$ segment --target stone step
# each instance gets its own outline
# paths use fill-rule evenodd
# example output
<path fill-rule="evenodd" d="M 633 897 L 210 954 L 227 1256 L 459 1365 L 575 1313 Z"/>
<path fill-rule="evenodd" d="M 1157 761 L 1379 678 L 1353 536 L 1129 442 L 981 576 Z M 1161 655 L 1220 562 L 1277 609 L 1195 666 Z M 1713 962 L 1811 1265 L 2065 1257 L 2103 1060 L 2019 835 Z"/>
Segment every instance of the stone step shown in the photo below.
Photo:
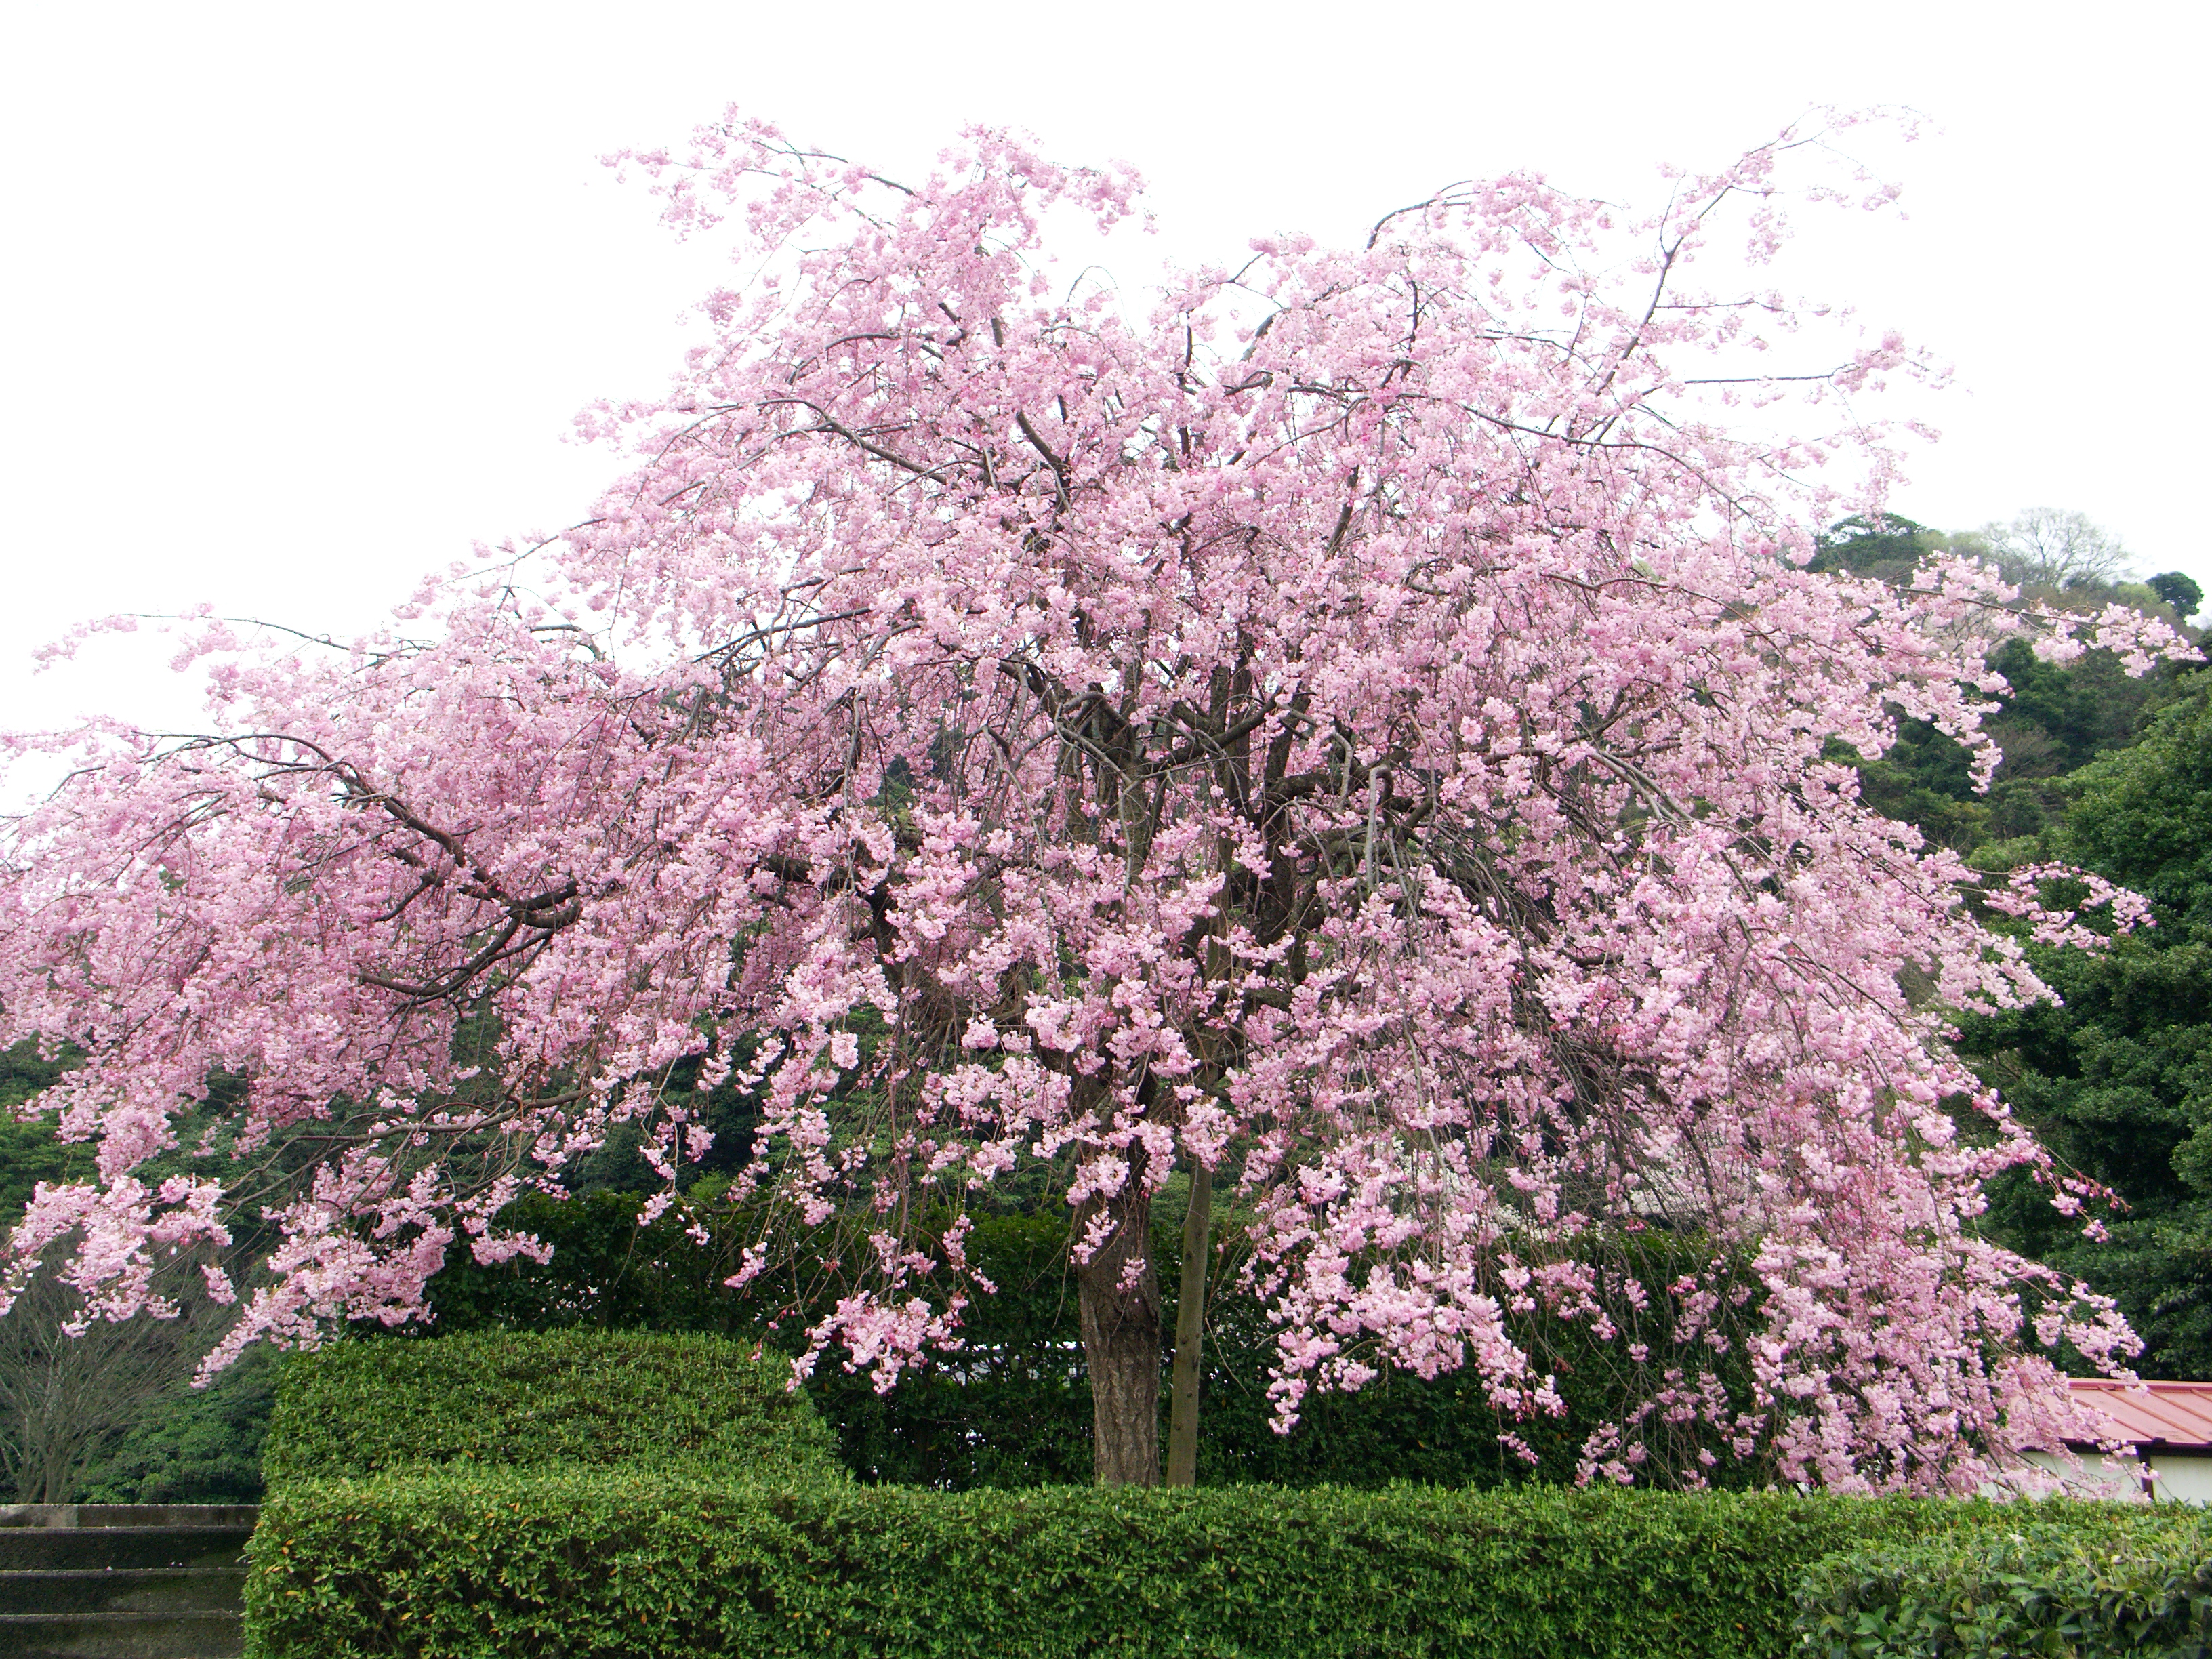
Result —
<path fill-rule="evenodd" d="M 252 1528 L 258 1516 L 258 1505 L 72 1504 L 0 1504 L 0 1528 L 50 1528 L 88 1529 L 117 1527 L 218 1526 Z"/>
<path fill-rule="evenodd" d="M 237 1566 L 251 1534 L 250 1526 L 106 1526 L 88 1528 L 0 1528 L 0 1571 L 39 1571 L 178 1567 L 228 1568 Z"/>
<path fill-rule="evenodd" d="M 158 1613 L 218 1611 L 235 1613 L 241 1607 L 246 1570 L 241 1568 L 156 1568 L 0 1571 L 0 1614 L 55 1614 L 99 1612 Z"/>
<path fill-rule="evenodd" d="M 0 1614 L 0 1659 L 234 1659 L 244 1650 L 240 1613 L 212 1610 L 185 1613 L 83 1613 L 67 1614 Z"/>

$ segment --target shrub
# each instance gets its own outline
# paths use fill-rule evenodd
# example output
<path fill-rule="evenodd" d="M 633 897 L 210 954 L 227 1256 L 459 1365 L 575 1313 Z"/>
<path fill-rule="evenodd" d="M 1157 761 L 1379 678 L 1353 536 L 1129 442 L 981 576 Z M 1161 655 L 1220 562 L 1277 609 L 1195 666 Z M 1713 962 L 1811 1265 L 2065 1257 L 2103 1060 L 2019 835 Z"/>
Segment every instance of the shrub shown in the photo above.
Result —
<path fill-rule="evenodd" d="M 246 1504 L 258 1502 L 264 1491 L 261 1459 L 281 1358 L 270 1349 L 256 1346 L 203 1389 L 180 1384 L 153 1404 L 112 1453 L 86 1473 L 76 1501 L 96 1504 Z"/>
<path fill-rule="evenodd" d="M 280 1384 L 264 1454 L 264 1473 L 271 1489 L 287 1482 L 450 1465 L 523 1467 L 574 1463 L 793 1475 L 836 1472 L 834 1441 L 803 1395 L 788 1389 L 786 1363 L 712 1335 L 573 1331 L 480 1332 L 426 1340 L 351 1340 L 293 1358 Z"/>
<path fill-rule="evenodd" d="M 1846 1553 L 1809 1570 L 1797 1591 L 1797 1624 L 1808 1659 L 2009 1659 L 2014 1656 L 2065 1656 L 2067 1659 L 2202 1659 L 2212 1645 L 2212 1518 L 2198 1510 L 2069 1504 L 2051 1521 L 2049 1505 L 1917 1542 Z"/>
<path fill-rule="evenodd" d="M 1484 1493 L 1407 1486 L 1358 1492 L 1255 1486 L 1179 1492 L 1099 1487 L 946 1493 L 817 1481 L 755 1486 L 625 1469 L 443 1472 L 281 1489 L 263 1510 L 247 1592 L 250 1654 L 307 1659 L 360 1655 L 646 1656 L 1008 1656 L 1033 1659 L 1110 1652 L 1341 1659 L 1418 1656 L 1766 1659 L 1790 1645 L 1790 1590 L 1808 1565 L 1840 1547 L 1907 1540 L 1948 1512 L 1984 1506 L 1794 1497 L 1524 1489 Z"/>

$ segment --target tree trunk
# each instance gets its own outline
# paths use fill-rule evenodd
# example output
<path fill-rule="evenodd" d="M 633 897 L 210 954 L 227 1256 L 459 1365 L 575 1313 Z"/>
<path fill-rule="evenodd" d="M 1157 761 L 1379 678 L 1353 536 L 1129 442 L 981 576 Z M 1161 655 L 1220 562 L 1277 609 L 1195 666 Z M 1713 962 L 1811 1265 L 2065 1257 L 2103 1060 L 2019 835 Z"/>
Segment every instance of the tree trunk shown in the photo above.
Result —
<path fill-rule="evenodd" d="M 1103 1206 L 1115 1214 L 1115 1229 L 1089 1261 L 1076 1267 L 1083 1338 L 1094 1407 L 1094 1471 L 1098 1484 L 1157 1486 L 1160 1478 L 1158 1403 L 1162 1340 L 1158 1278 L 1149 1259 L 1125 1290 L 1121 1281 L 1130 1260 L 1145 1253 L 1150 1205 L 1125 1193 L 1082 1206 L 1078 1212 L 1079 1237 Z"/>
<path fill-rule="evenodd" d="M 1208 1286 L 1212 1170 L 1194 1161 L 1189 1200 L 1183 1231 L 1172 1378 L 1170 1431 L 1165 1484 L 1170 1486 L 1194 1486 L 1196 1478 L 1196 1455 L 1200 1414 L 1201 1345 Z"/>

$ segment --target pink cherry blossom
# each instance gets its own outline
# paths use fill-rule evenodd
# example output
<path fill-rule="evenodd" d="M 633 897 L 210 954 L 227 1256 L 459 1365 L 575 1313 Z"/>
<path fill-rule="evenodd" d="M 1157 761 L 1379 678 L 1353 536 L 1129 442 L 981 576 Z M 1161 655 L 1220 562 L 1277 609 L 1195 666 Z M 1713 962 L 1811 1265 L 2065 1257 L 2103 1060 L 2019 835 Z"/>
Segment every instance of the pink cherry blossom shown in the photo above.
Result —
<path fill-rule="evenodd" d="M 1560 1407 L 1532 1320 L 1616 1342 L 1643 1403 L 1583 1449 L 1586 1479 L 1645 1479 L 1644 1422 L 1698 1421 L 1792 1482 L 1954 1490 L 2071 1424 L 2050 1344 L 2117 1366 L 2133 1340 L 2109 1304 L 1978 1236 L 1984 1182 L 2045 1155 L 1947 1046 L 1948 1016 L 2045 995 L 2016 944 L 1976 925 L 1973 872 L 1862 805 L 1832 738 L 1877 755 L 1911 714 L 1979 750 L 1993 632 L 2117 647 L 2137 671 L 2180 642 L 2139 617 L 2030 614 L 1988 572 L 1953 560 L 1905 587 L 1806 570 L 1814 526 L 1880 501 L 1896 463 L 1851 400 L 1919 362 L 1894 336 L 1831 337 L 1818 308 L 1692 279 L 1731 222 L 1765 258 L 1789 195 L 1888 194 L 1820 176 L 1828 130 L 1792 131 L 1639 218 L 1521 176 L 1450 189 L 1341 250 L 1283 236 L 1136 300 L 1051 263 L 1053 224 L 1142 214 L 1129 173 L 1060 167 L 1004 132 L 971 131 L 927 179 L 899 184 L 732 116 L 678 154 L 632 155 L 679 230 L 734 241 L 734 284 L 706 301 L 714 331 L 658 401 L 595 409 L 581 426 L 629 458 L 592 518 L 552 545 L 428 582 L 386 633 L 254 649 L 216 618 L 187 623 L 180 663 L 210 671 L 210 729 L 182 738 L 102 726 L 13 744 L 72 760 L 68 782 L 10 826 L 0 878 L 0 1041 L 76 1042 L 90 1058 L 44 1102 L 100 1151 L 98 1182 L 41 1190 L 11 1246 L 19 1265 L 73 1237 L 71 1274 L 104 1317 L 145 1306 L 150 1263 L 251 1203 L 279 1232 L 218 1362 L 255 1339 L 311 1343 L 342 1319 L 408 1320 L 457 1240 L 485 1261 L 538 1248 L 499 1224 L 507 1199 L 637 1121 L 672 1186 L 706 1141 L 675 1066 L 757 1091 L 763 1125 L 733 1200 L 768 1220 L 739 1277 L 763 1279 L 848 1217 L 842 1294 L 811 1344 L 890 1382 L 988 1290 L 923 1218 L 1045 1162 L 1068 1201 L 1095 1387 L 1158 1388 L 1158 1300 L 1145 1228 L 1162 1182 L 1196 1161 L 1229 1182 L 1280 1333 L 1274 1395 L 1286 1425 L 1310 1390 L 1472 1366 L 1509 1419 Z M 1626 1283 L 1603 1246 L 1663 1234 L 1698 1259 L 1666 1288 Z M 2054 939 L 2093 940 L 2029 883 L 1981 896 Z M 219 1124 L 191 1180 L 141 1181 L 190 1119 Z M 480 1067 L 454 1052 L 468 1014 L 497 1034 Z M 1748 1400 L 1715 1380 L 1728 1354 L 1750 1364 Z"/>

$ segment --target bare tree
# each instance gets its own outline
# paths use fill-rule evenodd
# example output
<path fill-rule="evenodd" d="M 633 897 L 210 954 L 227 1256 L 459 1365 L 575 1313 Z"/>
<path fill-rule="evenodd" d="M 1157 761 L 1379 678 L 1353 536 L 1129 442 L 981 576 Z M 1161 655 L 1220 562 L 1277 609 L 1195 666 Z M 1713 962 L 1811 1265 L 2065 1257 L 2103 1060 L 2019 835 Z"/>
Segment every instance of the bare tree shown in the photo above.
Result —
<path fill-rule="evenodd" d="M 68 1327 L 82 1315 L 82 1298 L 49 1272 L 35 1276 L 0 1323 L 0 1481 L 12 1486 L 20 1503 L 71 1502 L 87 1472 L 139 1421 L 154 1401 L 188 1380 L 228 1315 L 200 1293 L 181 1297 L 178 1316 L 162 1321 L 143 1312 L 118 1323 L 94 1318 L 81 1334 L 70 1335 Z"/>
<path fill-rule="evenodd" d="M 2062 589 L 2085 582 L 2116 582 L 2129 576 L 2130 556 L 2118 540 L 2080 512 L 2045 507 L 2026 509 L 2007 524 L 1986 524 L 1978 534 L 1988 544 L 1993 562 L 2007 580 L 2026 588 Z"/>

